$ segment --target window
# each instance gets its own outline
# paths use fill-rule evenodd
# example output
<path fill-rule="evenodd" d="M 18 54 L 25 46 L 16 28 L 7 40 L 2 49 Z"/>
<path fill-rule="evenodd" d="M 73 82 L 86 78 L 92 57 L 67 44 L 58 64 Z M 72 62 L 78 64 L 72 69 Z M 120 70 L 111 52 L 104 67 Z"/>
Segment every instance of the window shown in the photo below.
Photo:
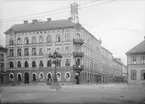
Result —
<path fill-rule="evenodd" d="M 10 62 L 9 66 L 10 64 L 10 68 L 14 68 L 14 66 L 13 62 Z"/>
<path fill-rule="evenodd" d="M 57 62 L 58 62 L 56 66 L 61 66 L 61 60 L 57 60 Z"/>
<path fill-rule="evenodd" d="M 76 35 L 77 40 L 78 39 L 80 39 L 80 34 L 78 32 Z"/>
<path fill-rule="evenodd" d="M 39 55 L 43 55 L 43 51 L 42 48 L 39 48 Z"/>
<path fill-rule="evenodd" d="M 136 64 L 136 57 L 134 55 L 132 58 L 132 64 Z"/>
<path fill-rule="evenodd" d="M 14 56 L 14 49 L 10 49 L 10 56 Z"/>
<path fill-rule="evenodd" d="M 131 80 L 136 80 L 136 72 L 138 71 L 134 70 L 131 70 Z"/>
<path fill-rule="evenodd" d="M 43 63 L 44 62 L 40 61 L 39 67 L 43 67 Z"/>
<path fill-rule="evenodd" d="M 41 72 L 39 75 L 39 79 L 41 82 L 44 78 L 44 73 Z"/>
<path fill-rule="evenodd" d="M 34 60 L 32 63 L 32 67 L 36 67 L 36 62 Z"/>
<path fill-rule="evenodd" d="M 2 52 L 0 55 L 0 61 L 4 61 L 4 54 Z"/>
<path fill-rule="evenodd" d="M 61 81 L 61 76 L 60 72 L 57 72 L 57 77 L 58 81 Z"/>
<path fill-rule="evenodd" d="M 51 67 L 51 60 L 47 60 L 47 67 Z"/>
<path fill-rule="evenodd" d="M 59 42 L 61 41 L 60 36 L 58 33 L 56 36 L 56 41 Z"/>
<path fill-rule="evenodd" d="M 71 72 L 66 72 L 64 77 L 66 81 L 70 81 L 71 74 L 69 73 Z"/>
<path fill-rule="evenodd" d="M 4 71 L 4 63 L 0 63 L 0 71 Z"/>
<path fill-rule="evenodd" d="M 66 60 L 65 66 L 70 66 L 70 61 L 71 60 L 67 59 Z"/>
<path fill-rule="evenodd" d="M 68 41 L 69 39 L 69 33 L 66 33 L 65 36 L 65 41 Z"/>
<path fill-rule="evenodd" d="M 19 73 L 18 72 L 17 77 L 18 82 L 21 82 L 22 80 L 22 75 L 23 74 Z"/>
<path fill-rule="evenodd" d="M 79 66 L 80 64 L 80 59 L 77 59 L 76 61 L 76 65 Z M 86 62 L 86 64 L 87 64 L 87 63 Z"/>
<path fill-rule="evenodd" d="M 32 38 L 32 42 L 33 44 L 37 43 L 36 38 L 34 35 Z"/>
<path fill-rule="evenodd" d="M 52 81 L 52 73 L 48 72 L 50 73 L 47 73 L 47 81 Z"/>
<path fill-rule="evenodd" d="M 22 44 L 22 43 L 20 36 L 17 40 L 17 44 Z"/>
<path fill-rule="evenodd" d="M 141 80 L 145 80 L 145 70 L 141 70 Z"/>
<path fill-rule="evenodd" d="M 29 54 L 29 48 L 24 48 L 24 56 L 28 56 Z"/>
<path fill-rule="evenodd" d="M 51 41 L 51 36 L 49 34 L 47 37 L 47 43 L 50 43 Z"/>
<path fill-rule="evenodd" d="M 39 38 L 39 42 L 42 43 L 43 43 L 43 36 L 40 36 Z"/>
<path fill-rule="evenodd" d="M 36 81 L 37 79 L 37 74 L 35 73 L 32 74 L 33 77 L 33 81 Z"/>
<path fill-rule="evenodd" d="M 14 73 L 10 73 L 9 76 L 9 78 L 12 82 L 14 79 Z"/>
<path fill-rule="evenodd" d="M 47 48 L 47 53 L 50 54 L 51 52 L 51 48 Z"/>
<path fill-rule="evenodd" d="M 69 46 L 66 46 L 66 51 L 65 49 L 66 53 L 69 53 Z"/>
<path fill-rule="evenodd" d="M 21 56 L 21 49 L 17 49 L 17 56 Z"/>
<path fill-rule="evenodd" d="M 21 67 L 21 63 L 22 62 L 18 61 L 17 66 L 19 69 Z"/>
<path fill-rule="evenodd" d="M 29 67 L 29 65 L 27 61 L 25 61 L 24 66 L 25 68 Z"/>
<path fill-rule="evenodd" d="M 145 56 L 142 56 L 141 59 L 141 64 L 145 64 Z"/>
<path fill-rule="evenodd" d="M 24 42 L 25 44 L 29 44 L 29 40 L 28 37 L 25 37 Z"/>
<path fill-rule="evenodd" d="M 32 48 L 32 55 L 36 55 L 36 48 Z"/>
<path fill-rule="evenodd" d="M 59 53 L 60 53 L 60 48 L 58 48 L 60 47 L 56 48 L 56 52 Z"/>
<path fill-rule="evenodd" d="M 14 42 L 12 38 L 10 39 L 10 43 L 8 44 L 13 45 L 14 43 Z"/>

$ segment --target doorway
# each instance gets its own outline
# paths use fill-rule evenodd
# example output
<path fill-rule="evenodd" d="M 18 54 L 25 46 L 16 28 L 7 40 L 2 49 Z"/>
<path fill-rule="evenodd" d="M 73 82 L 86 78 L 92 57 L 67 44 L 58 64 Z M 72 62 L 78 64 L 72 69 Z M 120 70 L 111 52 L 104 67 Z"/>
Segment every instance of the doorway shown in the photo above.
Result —
<path fill-rule="evenodd" d="M 25 84 L 29 84 L 29 73 L 27 71 L 24 75 L 24 82 Z"/>

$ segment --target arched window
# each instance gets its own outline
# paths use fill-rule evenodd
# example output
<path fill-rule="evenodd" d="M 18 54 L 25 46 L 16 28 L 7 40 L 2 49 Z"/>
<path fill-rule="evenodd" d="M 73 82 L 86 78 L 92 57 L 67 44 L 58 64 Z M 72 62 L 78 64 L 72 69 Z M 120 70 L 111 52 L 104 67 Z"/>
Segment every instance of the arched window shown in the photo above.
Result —
<path fill-rule="evenodd" d="M 50 43 L 51 41 L 51 35 L 48 35 L 47 38 L 47 43 Z"/>
<path fill-rule="evenodd" d="M 17 75 L 17 79 L 20 83 L 22 80 L 22 75 L 23 74 L 19 73 Z"/>
<path fill-rule="evenodd" d="M 61 38 L 59 34 L 57 34 L 56 37 L 56 41 L 59 42 L 61 41 Z"/>
<path fill-rule="evenodd" d="M 47 77 L 46 75 L 47 81 L 52 81 L 52 73 L 48 72 L 50 73 L 47 73 Z"/>
<path fill-rule="evenodd" d="M 42 43 L 43 43 L 43 36 L 39 36 L 39 42 Z"/>
<path fill-rule="evenodd" d="M 36 67 L 36 62 L 34 60 L 32 63 L 32 67 Z"/>
<path fill-rule="evenodd" d="M 40 81 L 44 79 L 44 73 L 40 72 L 39 75 L 39 77 Z"/>
<path fill-rule="evenodd" d="M 24 42 L 25 44 L 29 44 L 29 40 L 28 37 L 25 37 Z"/>
<path fill-rule="evenodd" d="M 21 63 L 22 62 L 18 61 L 17 66 L 19 69 L 21 67 Z"/>
<path fill-rule="evenodd" d="M 35 81 L 37 80 L 37 75 L 38 74 L 34 73 L 32 74 L 33 78 L 32 80 Z"/>
<path fill-rule="evenodd" d="M 21 38 L 19 38 L 21 37 L 17 38 L 17 44 L 22 44 Z"/>
<path fill-rule="evenodd" d="M 24 66 L 25 68 L 29 67 L 29 65 L 27 61 L 25 61 Z"/>
<path fill-rule="evenodd" d="M 64 78 L 67 80 L 65 81 L 70 81 L 71 76 L 70 72 L 66 72 Z"/>
<path fill-rule="evenodd" d="M 80 34 L 78 32 L 76 35 L 77 40 L 78 39 L 80 39 Z"/>
<path fill-rule="evenodd" d="M 32 38 L 32 42 L 33 44 L 37 42 L 36 39 L 36 37 L 34 35 Z"/>
<path fill-rule="evenodd" d="M 9 76 L 10 81 L 13 81 L 14 79 L 14 73 L 10 73 Z"/>
<path fill-rule="evenodd" d="M 60 81 L 61 81 L 61 73 L 59 72 L 57 72 L 57 80 Z"/>
<path fill-rule="evenodd" d="M 14 68 L 14 66 L 13 62 L 10 62 L 10 68 Z"/>
<path fill-rule="evenodd" d="M 40 61 L 39 67 L 43 67 L 43 63 L 44 62 Z"/>
<path fill-rule="evenodd" d="M 10 45 L 13 45 L 14 44 L 14 40 L 11 38 L 9 42 Z"/>

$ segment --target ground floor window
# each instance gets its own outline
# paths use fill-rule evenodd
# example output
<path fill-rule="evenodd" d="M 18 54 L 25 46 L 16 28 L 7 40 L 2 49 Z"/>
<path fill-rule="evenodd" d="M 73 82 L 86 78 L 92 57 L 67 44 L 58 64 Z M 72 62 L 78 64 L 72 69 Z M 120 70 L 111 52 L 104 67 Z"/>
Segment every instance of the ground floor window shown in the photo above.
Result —
<path fill-rule="evenodd" d="M 18 73 L 17 78 L 20 83 L 22 80 L 22 74 L 20 73 Z"/>
<path fill-rule="evenodd" d="M 136 77 L 137 74 L 137 71 L 135 70 L 131 70 L 131 80 L 136 80 L 137 75 Z"/>
<path fill-rule="evenodd" d="M 145 70 L 141 70 L 141 80 L 145 80 Z"/>
<path fill-rule="evenodd" d="M 0 81 L 3 85 L 4 81 L 4 77 L 2 76 L 0 76 Z"/>
<path fill-rule="evenodd" d="M 14 74 L 12 73 L 9 74 L 9 78 L 12 82 L 14 79 Z"/>
<path fill-rule="evenodd" d="M 66 72 L 64 78 L 67 80 L 65 81 L 70 81 L 71 74 L 69 73 L 71 72 Z"/>

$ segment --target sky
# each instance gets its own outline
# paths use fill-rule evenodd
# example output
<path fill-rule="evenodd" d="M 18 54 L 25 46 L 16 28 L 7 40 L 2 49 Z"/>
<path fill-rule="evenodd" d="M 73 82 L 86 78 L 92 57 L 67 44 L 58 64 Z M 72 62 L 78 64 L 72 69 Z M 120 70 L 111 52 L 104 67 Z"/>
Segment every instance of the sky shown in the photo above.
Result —
<path fill-rule="evenodd" d="M 116 1 L 108 0 L 28 0 L 0 0 L 0 44 L 4 46 L 5 46 L 5 36 L 4 32 L 8 29 L 13 25 L 16 24 L 23 23 L 24 20 L 28 20 L 30 22 L 34 19 L 40 19 L 45 22 L 47 18 L 52 18 L 52 20 L 65 19 L 66 19 L 71 16 L 70 15 L 70 4 L 74 2 L 74 1 L 79 4 L 79 20 L 80 24 L 81 24 L 98 39 L 101 38 L 102 42 L 102 46 L 112 52 L 114 57 L 116 57 L 121 58 L 123 63 L 127 64 L 127 58 L 125 54 L 128 51 L 136 45 L 140 43 L 140 42 L 144 40 L 145 32 L 145 0 L 114 0 Z"/>

